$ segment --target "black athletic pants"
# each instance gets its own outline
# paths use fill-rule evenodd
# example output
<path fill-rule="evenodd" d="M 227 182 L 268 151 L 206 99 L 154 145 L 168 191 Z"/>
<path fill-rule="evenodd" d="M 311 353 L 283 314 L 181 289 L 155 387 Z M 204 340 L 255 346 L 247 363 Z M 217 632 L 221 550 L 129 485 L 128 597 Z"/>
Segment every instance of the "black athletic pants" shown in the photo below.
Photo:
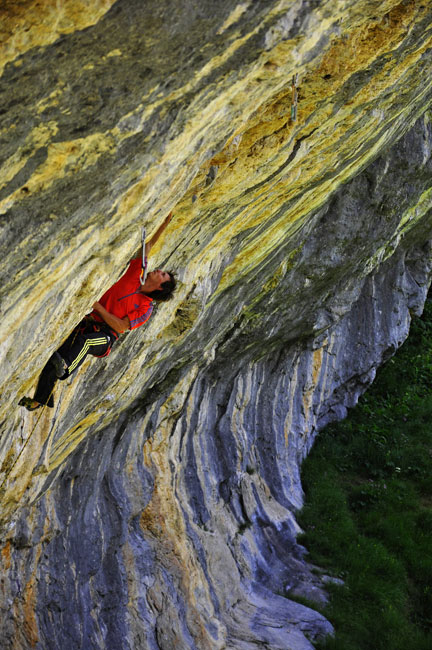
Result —
<path fill-rule="evenodd" d="M 108 353 L 115 338 L 115 336 L 106 331 L 102 331 L 100 326 L 94 322 L 84 319 L 72 332 L 70 335 L 57 351 L 59 355 L 63 358 L 68 368 L 62 377 L 57 376 L 56 368 L 51 357 L 40 374 L 35 394 L 34 399 L 41 404 L 45 404 L 50 407 L 54 406 L 53 392 L 57 379 L 63 380 L 68 378 L 84 361 L 88 354 L 98 357 L 104 356 Z"/>

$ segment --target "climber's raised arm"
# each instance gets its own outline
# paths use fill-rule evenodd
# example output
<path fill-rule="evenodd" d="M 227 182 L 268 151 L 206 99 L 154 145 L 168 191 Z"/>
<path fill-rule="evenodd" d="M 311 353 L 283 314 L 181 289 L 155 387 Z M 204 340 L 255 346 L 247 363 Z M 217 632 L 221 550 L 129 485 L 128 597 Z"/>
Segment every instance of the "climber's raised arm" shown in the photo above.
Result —
<path fill-rule="evenodd" d="M 151 249 L 158 240 L 168 225 L 172 218 L 173 214 L 170 212 L 154 234 L 147 242 L 146 240 L 145 249 L 145 255 L 149 255 Z"/>

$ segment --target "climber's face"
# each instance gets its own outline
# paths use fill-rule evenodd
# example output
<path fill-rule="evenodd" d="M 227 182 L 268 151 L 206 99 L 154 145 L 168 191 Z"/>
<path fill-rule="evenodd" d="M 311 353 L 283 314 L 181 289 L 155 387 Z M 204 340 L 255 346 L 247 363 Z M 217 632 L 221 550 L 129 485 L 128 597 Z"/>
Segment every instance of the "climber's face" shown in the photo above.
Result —
<path fill-rule="evenodd" d="M 158 269 L 147 273 L 146 280 L 141 290 L 145 292 L 150 292 L 161 289 L 164 282 L 170 281 L 170 276 L 168 272 Z"/>
<path fill-rule="evenodd" d="M 158 286 L 155 287 L 155 289 L 159 289 L 161 288 L 163 283 L 169 281 L 170 277 L 169 273 L 159 269 L 153 271 L 149 273 L 147 277 L 151 278 L 152 282 L 157 283 Z"/>

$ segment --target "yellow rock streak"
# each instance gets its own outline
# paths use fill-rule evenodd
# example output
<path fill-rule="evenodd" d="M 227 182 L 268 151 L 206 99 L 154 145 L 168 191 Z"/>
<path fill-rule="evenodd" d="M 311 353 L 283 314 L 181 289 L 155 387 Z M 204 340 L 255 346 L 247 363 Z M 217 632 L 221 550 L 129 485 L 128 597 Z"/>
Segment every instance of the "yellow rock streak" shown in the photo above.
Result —
<path fill-rule="evenodd" d="M 115 0 L 14 0 L 14 2 L 4 2 L 0 7 L 0 76 L 5 65 L 14 60 L 32 48 L 47 46 L 56 41 L 59 36 L 83 29 L 98 22 L 114 3 Z"/>

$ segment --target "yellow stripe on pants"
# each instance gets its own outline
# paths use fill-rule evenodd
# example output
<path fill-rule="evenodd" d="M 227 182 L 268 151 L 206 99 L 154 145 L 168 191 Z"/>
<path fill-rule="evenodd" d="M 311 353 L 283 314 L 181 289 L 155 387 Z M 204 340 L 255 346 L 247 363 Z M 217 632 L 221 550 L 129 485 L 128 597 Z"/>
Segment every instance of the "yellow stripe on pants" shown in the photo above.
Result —
<path fill-rule="evenodd" d="M 88 352 L 91 346 L 94 346 L 108 343 L 107 337 L 103 338 L 93 339 L 87 339 L 85 344 L 81 351 L 77 357 L 68 368 L 70 374 L 74 370 L 83 358 Z"/>

